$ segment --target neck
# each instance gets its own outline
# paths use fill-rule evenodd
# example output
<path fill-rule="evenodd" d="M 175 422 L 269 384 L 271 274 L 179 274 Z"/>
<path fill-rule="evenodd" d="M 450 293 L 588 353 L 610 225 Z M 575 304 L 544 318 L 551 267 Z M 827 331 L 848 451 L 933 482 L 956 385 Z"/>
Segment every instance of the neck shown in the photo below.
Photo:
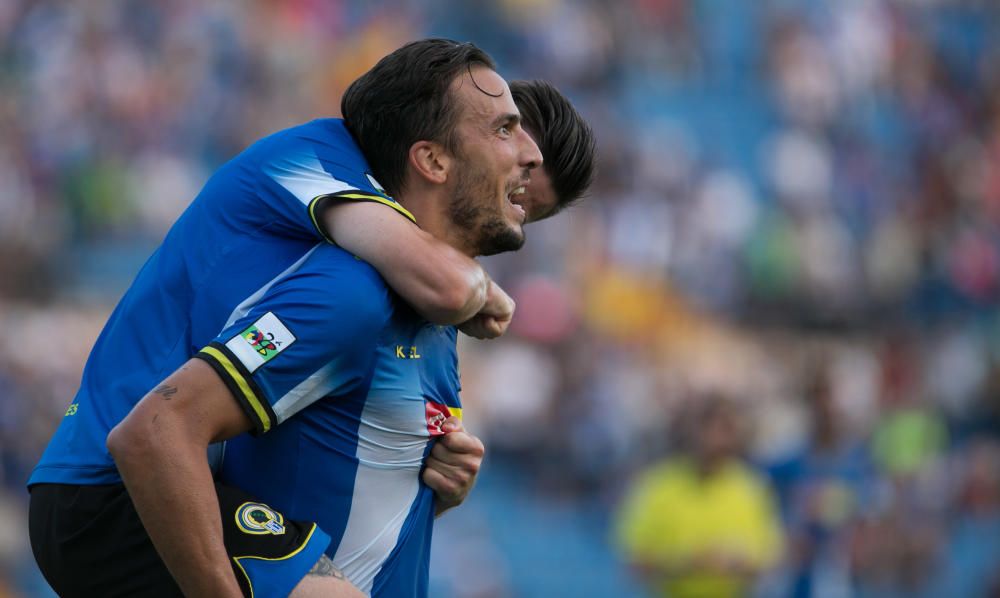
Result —
<path fill-rule="evenodd" d="M 448 211 L 448 198 L 442 191 L 421 189 L 412 191 L 405 191 L 394 198 L 413 215 L 419 227 L 424 231 L 470 257 L 476 257 L 477 252 L 468 232 L 457 228 L 453 223 Z"/>
<path fill-rule="evenodd" d="M 695 468 L 699 475 L 704 478 L 710 477 L 714 475 L 726 464 L 728 459 L 724 456 L 718 455 L 705 455 L 694 459 Z"/>

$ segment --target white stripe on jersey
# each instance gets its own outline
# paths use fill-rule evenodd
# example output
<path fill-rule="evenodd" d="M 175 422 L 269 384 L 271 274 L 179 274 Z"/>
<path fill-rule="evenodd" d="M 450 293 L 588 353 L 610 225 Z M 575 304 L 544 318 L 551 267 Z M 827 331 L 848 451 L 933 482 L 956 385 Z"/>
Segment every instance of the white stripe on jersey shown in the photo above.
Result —
<path fill-rule="evenodd" d="M 220 333 L 231 326 L 233 323 L 247 315 L 254 305 L 256 305 L 270 288 L 279 281 L 297 271 L 314 251 L 325 243 L 318 243 L 309 250 L 299 259 L 237 305 L 227 320 Z"/>
<path fill-rule="evenodd" d="M 331 374 L 335 373 L 331 364 L 327 364 L 302 381 L 274 403 L 272 407 L 277 420 L 276 425 L 282 423 L 299 411 L 333 391 L 335 387 Z"/>
<path fill-rule="evenodd" d="M 272 407 L 276 417 L 275 425 L 280 424 L 299 411 L 331 391 L 329 364 L 314 373 L 300 383 L 277 401 Z M 271 287 L 284 278 L 298 271 L 314 251 L 326 243 L 317 243 L 299 259 L 241 302 L 230 315 L 222 330 L 227 329 L 238 320 L 246 316 L 249 312 L 263 297 Z"/>
<path fill-rule="evenodd" d="M 298 160 L 286 159 L 278 163 L 269 163 L 263 167 L 264 172 L 283 187 L 304 204 L 308 206 L 315 197 L 348 190 L 355 190 L 357 187 L 335 178 L 325 170 L 313 151 L 299 155 Z"/>
<path fill-rule="evenodd" d="M 358 433 L 357 457 L 359 461 L 351 504 L 362 508 L 352 508 L 341 540 L 332 562 L 362 591 L 370 595 L 374 580 L 388 556 L 397 545 L 400 533 L 419 491 L 419 475 L 428 438 L 423 397 L 405 398 L 398 395 L 368 396 L 362 415 Z"/>

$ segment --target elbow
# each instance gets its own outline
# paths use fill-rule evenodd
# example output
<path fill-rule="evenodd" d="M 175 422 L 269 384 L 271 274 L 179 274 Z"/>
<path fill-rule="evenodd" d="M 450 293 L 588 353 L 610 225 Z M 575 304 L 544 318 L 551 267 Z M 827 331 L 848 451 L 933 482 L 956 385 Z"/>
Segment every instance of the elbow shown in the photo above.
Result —
<path fill-rule="evenodd" d="M 120 470 L 128 468 L 133 463 L 147 463 L 155 456 L 156 444 L 151 430 L 139 430 L 132 418 L 126 418 L 112 429 L 106 437 L 106 448 Z"/>
<path fill-rule="evenodd" d="M 126 460 L 130 452 L 138 446 L 131 438 L 132 435 L 130 429 L 125 422 L 121 422 L 109 432 L 106 438 L 106 447 L 109 453 L 116 462 L 120 463 Z"/>

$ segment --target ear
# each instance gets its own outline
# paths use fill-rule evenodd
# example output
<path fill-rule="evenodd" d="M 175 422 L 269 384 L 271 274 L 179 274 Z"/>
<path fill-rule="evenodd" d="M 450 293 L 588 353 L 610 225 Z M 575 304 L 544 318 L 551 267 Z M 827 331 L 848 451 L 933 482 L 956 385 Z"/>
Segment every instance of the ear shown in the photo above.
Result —
<path fill-rule="evenodd" d="M 446 182 L 453 162 L 452 157 L 441 144 L 431 141 L 422 140 L 414 143 L 409 150 L 409 162 L 418 176 L 434 184 L 442 184 Z"/>

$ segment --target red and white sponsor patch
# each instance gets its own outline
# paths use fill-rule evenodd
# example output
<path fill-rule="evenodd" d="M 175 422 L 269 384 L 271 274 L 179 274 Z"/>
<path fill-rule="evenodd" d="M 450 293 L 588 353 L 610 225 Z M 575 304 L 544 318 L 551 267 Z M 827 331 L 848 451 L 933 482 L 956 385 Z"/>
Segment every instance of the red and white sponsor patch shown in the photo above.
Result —
<path fill-rule="evenodd" d="M 446 434 L 442 428 L 445 421 L 453 415 L 451 409 L 446 405 L 429 401 L 425 401 L 425 412 L 428 432 L 432 437 Z"/>

